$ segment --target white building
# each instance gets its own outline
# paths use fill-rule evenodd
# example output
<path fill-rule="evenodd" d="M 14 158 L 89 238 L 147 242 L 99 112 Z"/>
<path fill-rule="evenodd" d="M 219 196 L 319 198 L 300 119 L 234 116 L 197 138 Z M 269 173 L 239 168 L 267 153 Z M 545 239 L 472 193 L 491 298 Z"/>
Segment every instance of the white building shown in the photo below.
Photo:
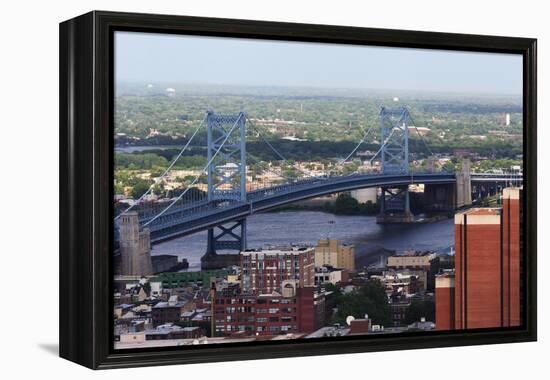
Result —
<path fill-rule="evenodd" d="M 360 203 L 366 203 L 370 201 L 374 204 L 378 203 L 377 202 L 377 188 L 365 188 L 367 189 L 363 189 L 355 190 L 351 191 L 351 196 L 355 199 Z"/>

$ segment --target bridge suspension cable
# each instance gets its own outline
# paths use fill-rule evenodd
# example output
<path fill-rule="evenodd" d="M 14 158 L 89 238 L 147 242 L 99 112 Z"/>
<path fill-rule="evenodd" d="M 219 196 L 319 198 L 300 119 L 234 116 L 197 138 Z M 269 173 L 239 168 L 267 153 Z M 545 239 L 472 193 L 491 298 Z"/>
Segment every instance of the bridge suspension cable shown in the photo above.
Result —
<path fill-rule="evenodd" d="M 417 124 L 411 114 L 409 112 L 409 117 L 414 125 L 415 131 L 416 129 L 417 134 L 420 138 L 427 150 L 428 150 L 430 157 L 434 157 L 434 153 L 433 152 L 427 143 L 423 136 L 419 131 L 416 124 Z M 441 166 L 441 169 L 446 172 L 448 172 L 450 171 L 443 166 Z"/>
<path fill-rule="evenodd" d="M 159 178 L 161 181 L 168 173 L 180 158 L 185 151 L 188 147 L 198 132 L 203 125 L 207 117 L 206 114 L 190 138 L 178 154 L 172 161 Z M 115 222 L 123 213 L 125 213 L 129 211 L 137 204 L 145 198 L 151 192 L 154 187 L 156 183 L 153 183 L 145 193 L 138 198 L 135 202 L 122 212 L 114 218 Z"/>
<path fill-rule="evenodd" d="M 387 137 L 379 149 L 373 156 L 369 161 L 369 165 L 372 165 L 372 162 L 378 155 L 387 144 L 395 131 L 395 129 L 393 129 Z"/>
<path fill-rule="evenodd" d="M 253 121 L 247 117 L 247 119 L 250 123 L 253 128 L 255 129 L 258 134 L 258 135 L 272 150 L 281 160 L 285 161 L 287 160 L 278 150 L 274 148 L 270 142 L 262 135 L 259 129 Z"/>
<path fill-rule="evenodd" d="M 364 134 L 362 138 L 353 150 L 349 153 L 347 157 L 338 163 L 338 165 L 341 165 L 345 163 L 357 150 L 360 146 L 366 139 L 373 127 L 373 125 L 370 126 L 368 130 Z"/>
<path fill-rule="evenodd" d="M 435 157 L 434 153 L 433 152 L 429 146 L 427 142 L 422 135 L 418 130 L 416 126 L 416 122 L 411 117 L 411 119 L 413 122 L 418 135 L 419 135 L 426 148 L 430 154 L 431 157 Z M 449 173 L 450 172 L 445 166 L 441 166 L 442 171 Z"/>
<path fill-rule="evenodd" d="M 207 170 L 223 147 L 238 124 L 239 124 L 240 118 L 239 116 L 229 131 L 226 135 L 223 141 L 207 163 L 204 167 L 195 178 L 180 195 L 176 198 L 166 207 L 162 211 L 156 215 L 150 220 L 143 224 L 143 227 L 145 227 L 153 222 L 165 213 L 180 200 L 183 198 L 183 197 L 192 187 Z"/>
<path fill-rule="evenodd" d="M 294 177 L 286 176 L 284 175 L 282 170 L 282 168 L 280 173 L 279 173 L 274 170 L 268 168 L 263 170 L 266 171 L 286 180 L 289 182 L 292 182 L 298 179 L 298 177 Z M 252 159 L 254 161 L 259 164 L 261 163 L 261 160 L 248 153 L 247 157 Z"/>
<path fill-rule="evenodd" d="M 258 134 L 258 135 L 270 148 L 282 161 L 287 161 L 287 159 L 269 142 L 261 133 L 259 129 L 254 122 L 250 119 L 249 119 L 247 115 L 247 120 L 255 130 Z M 307 173 L 304 172 L 299 168 L 296 169 L 304 175 L 307 176 Z"/>
<path fill-rule="evenodd" d="M 434 156 L 433 152 L 428 145 L 426 141 L 422 135 L 419 131 L 417 127 L 416 123 L 411 114 L 409 112 L 409 117 L 411 120 L 418 135 L 428 151 L 430 155 L 430 156 Z"/>

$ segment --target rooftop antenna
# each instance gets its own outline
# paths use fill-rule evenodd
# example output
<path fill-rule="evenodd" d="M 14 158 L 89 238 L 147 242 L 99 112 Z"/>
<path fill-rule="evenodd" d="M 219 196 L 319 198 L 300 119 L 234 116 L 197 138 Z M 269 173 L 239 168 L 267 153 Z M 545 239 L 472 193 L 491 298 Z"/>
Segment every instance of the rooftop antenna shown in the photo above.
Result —
<path fill-rule="evenodd" d="M 327 235 L 327 239 L 329 239 L 331 234 L 333 225 L 336 223 L 335 220 L 330 220 L 328 221 L 329 227 Z"/>

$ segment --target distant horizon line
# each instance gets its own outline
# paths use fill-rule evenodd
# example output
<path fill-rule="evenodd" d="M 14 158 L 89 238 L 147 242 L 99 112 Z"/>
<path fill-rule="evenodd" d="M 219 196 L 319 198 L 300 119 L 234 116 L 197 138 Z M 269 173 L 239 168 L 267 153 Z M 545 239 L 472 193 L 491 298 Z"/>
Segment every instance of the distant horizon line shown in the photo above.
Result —
<path fill-rule="evenodd" d="M 523 93 L 507 93 L 487 92 L 472 90 L 448 90 L 428 89 L 388 88 L 349 87 L 321 86 L 317 86 L 269 84 L 262 85 L 248 84 L 220 83 L 172 81 L 119 80 L 115 82 L 115 93 L 117 87 L 121 86 L 142 85 L 146 91 L 149 84 L 153 86 L 151 90 L 160 88 L 164 92 L 169 88 L 173 88 L 178 91 L 176 87 L 183 86 L 190 86 L 208 88 L 213 88 L 217 87 L 224 88 L 231 88 L 235 89 L 239 88 L 248 89 L 280 89 L 278 90 L 288 89 L 318 91 L 352 91 L 361 93 L 365 93 L 370 91 L 380 93 L 400 92 L 404 95 L 417 94 L 423 94 L 473 95 L 484 96 L 513 97 L 523 97 Z M 399 97 L 399 93 L 391 95 Z M 181 88 L 180 91 L 185 91 Z"/>

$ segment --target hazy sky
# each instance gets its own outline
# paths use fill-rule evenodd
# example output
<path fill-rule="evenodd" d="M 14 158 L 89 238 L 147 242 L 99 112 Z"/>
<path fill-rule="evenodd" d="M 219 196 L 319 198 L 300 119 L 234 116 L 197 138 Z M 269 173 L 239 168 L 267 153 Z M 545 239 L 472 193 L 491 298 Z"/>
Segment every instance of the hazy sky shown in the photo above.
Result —
<path fill-rule="evenodd" d="M 134 32 L 115 32 L 115 73 L 117 82 L 138 82 L 174 84 L 183 83 L 259 86 L 288 86 L 366 89 L 396 89 L 409 90 L 490 93 L 520 95 L 522 90 L 522 57 L 518 55 L 455 52 L 431 50 L 338 45 L 314 43 L 287 42 L 138 33 Z"/>

